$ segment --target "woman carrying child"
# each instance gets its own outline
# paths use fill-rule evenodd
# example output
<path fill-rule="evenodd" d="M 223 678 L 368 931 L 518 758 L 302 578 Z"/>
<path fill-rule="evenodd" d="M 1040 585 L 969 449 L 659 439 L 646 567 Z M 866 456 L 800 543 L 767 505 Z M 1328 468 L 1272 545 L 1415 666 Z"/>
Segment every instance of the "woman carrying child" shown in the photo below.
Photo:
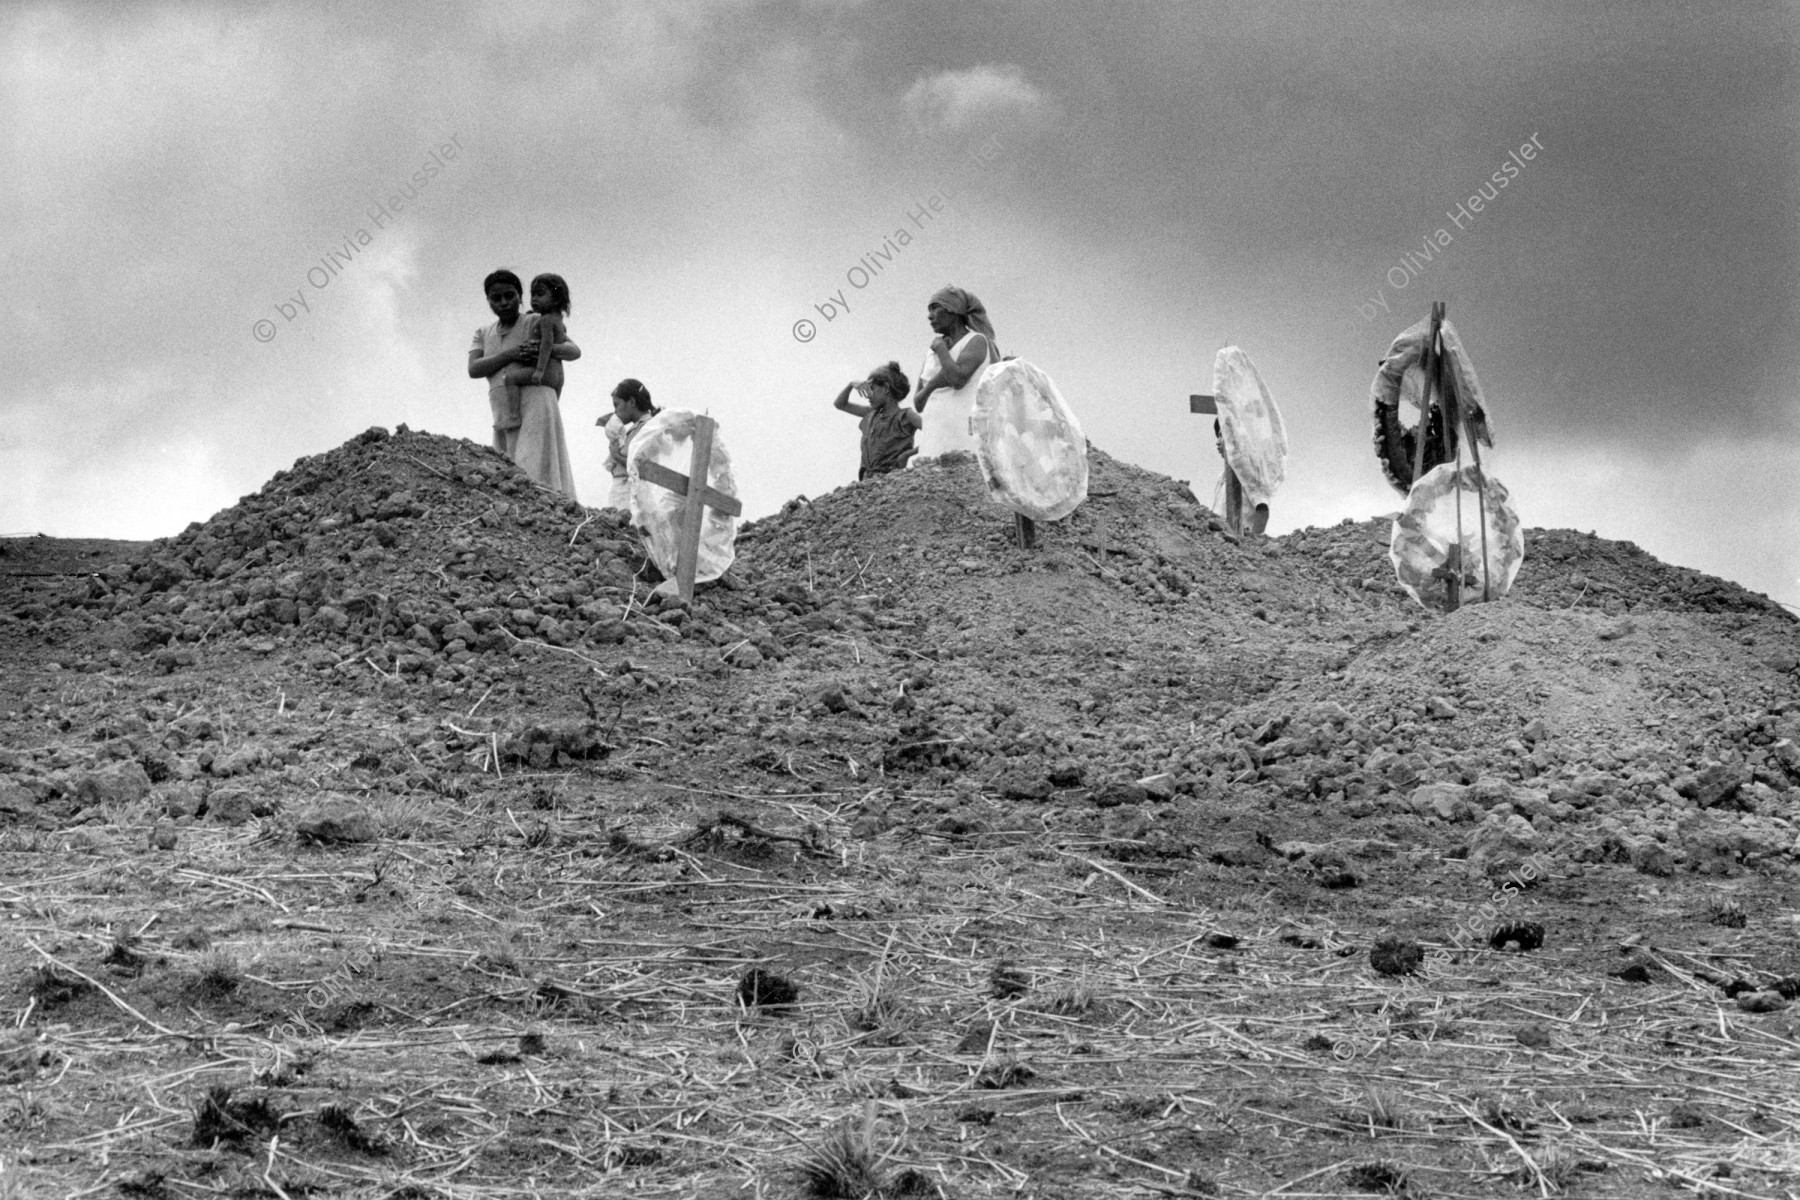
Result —
<path fill-rule="evenodd" d="M 576 494 L 557 402 L 563 381 L 562 361 L 580 358 L 580 348 L 568 340 L 562 318 L 570 309 L 568 286 L 558 275 L 539 275 L 531 282 L 532 315 L 521 319 L 519 308 L 522 289 L 517 275 L 504 269 L 488 275 L 483 287 L 496 322 L 476 332 L 469 359 L 470 378 L 488 378 L 494 425 L 494 444 L 534 480 L 574 501 Z"/>
<path fill-rule="evenodd" d="M 896 361 L 871 371 L 867 379 L 846 384 L 834 401 L 834 408 L 859 416 L 862 436 L 859 480 L 903 469 L 917 452 L 914 443 L 915 436 L 922 427 L 922 419 L 915 410 L 900 407 L 900 402 L 908 394 L 909 384 Z M 852 389 L 869 401 L 868 406 L 848 400 Z"/>

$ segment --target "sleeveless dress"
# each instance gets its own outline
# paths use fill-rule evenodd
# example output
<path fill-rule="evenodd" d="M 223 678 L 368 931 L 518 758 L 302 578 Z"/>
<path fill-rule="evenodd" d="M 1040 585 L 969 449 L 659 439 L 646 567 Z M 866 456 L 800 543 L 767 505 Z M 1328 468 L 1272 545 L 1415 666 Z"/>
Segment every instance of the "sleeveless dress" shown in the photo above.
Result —
<path fill-rule="evenodd" d="M 996 359 L 991 340 L 986 342 L 985 358 L 963 386 L 954 390 L 940 389 L 931 394 L 922 413 L 923 427 L 919 435 L 918 454 L 920 458 L 940 456 L 951 451 L 975 452 L 976 440 L 970 427 L 974 401 L 982 374 Z M 970 329 L 951 349 L 950 357 L 957 360 L 971 338 L 984 336 Z"/>

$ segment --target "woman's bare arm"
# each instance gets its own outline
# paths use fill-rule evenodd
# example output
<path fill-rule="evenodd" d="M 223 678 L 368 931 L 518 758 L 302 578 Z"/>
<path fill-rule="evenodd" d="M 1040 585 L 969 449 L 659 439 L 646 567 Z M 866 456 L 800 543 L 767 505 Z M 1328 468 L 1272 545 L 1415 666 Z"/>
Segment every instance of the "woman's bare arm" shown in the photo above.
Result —
<path fill-rule="evenodd" d="M 935 381 L 939 387 L 961 388 L 978 372 L 988 356 L 988 343 L 985 335 L 978 334 L 964 348 L 960 355 L 952 357 L 942 337 L 932 344 L 940 365 L 940 372 Z"/>
<path fill-rule="evenodd" d="M 867 415 L 871 410 L 870 406 L 860 404 L 853 402 L 848 399 L 850 392 L 858 385 L 854 382 L 845 385 L 834 401 L 834 407 L 839 410 L 847 412 L 860 417 Z"/>
<path fill-rule="evenodd" d="M 468 370 L 471 378 L 486 378 L 521 360 L 518 347 L 509 347 L 487 356 L 481 356 L 479 352 L 472 348 L 470 352 Z"/>

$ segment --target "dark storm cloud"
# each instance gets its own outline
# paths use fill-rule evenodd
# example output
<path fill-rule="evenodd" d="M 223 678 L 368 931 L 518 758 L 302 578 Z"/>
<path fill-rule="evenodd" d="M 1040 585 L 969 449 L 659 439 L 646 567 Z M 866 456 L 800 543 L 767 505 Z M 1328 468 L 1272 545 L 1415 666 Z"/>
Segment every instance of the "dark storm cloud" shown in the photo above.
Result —
<path fill-rule="evenodd" d="M 626 373 L 731 420 L 753 509 L 834 485 L 855 431 L 818 420 L 818 398 L 878 362 L 923 353 L 923 297 L 952 278 L 984 295 L 1007 345 L 1051 369 L 1100 446 L 1186 479 L 1214 471 L 1209 442 L 1169 416 L 1227 341 L 1249 348 L 1287 412 L 1297 454 L 1277 520 L 1327 520 L 1392 506 L 1367 455 L 1367 388 L 1377 354 L 1434 299 L 1446 299 L 1478 363 L 1531 520 L 1617 522 L 1653 551 L 1792 592 L 1797 498 L 1785 480 L 1718 465 L 1775 462 L 1796 438 L 1796 10 L 1774 5 L 1651 6 L 981 5 L 937 2 L 105 9 L 15 8 L 0 23 L 0 81 L 15 136 L 1 148 L 11 327 L 22 345 L 52 345 L 70 296 L 98 335 L 74 372 L 54 354 L 26 355 L 15 370 L 0 472 L 15 481 L 0 526 L 169 532 L 366 425 L 406 420 L 481 439 L 481 395 L 461 369 L 470 331 L 485 317 L 477 283 L 495 264 L 565 273 L 588 354 L 564 397 L 572 426 Z M 891 242 L 913 204 L 940 188 L 959 199 L 861 291 L 845 272 Z M 466 148 L 394 221 L 376 226 L 368 211 L 452 135 Z M 804 347 L 789 332 L 823 296 L 843 288 L 855 311 Z M 1729 503 L 1744 515 L 1728 540 L 1674 511 Z M 1517 171 L 1472 220 L 1452 215 L 1507 163 Z M 312 292 L 306 274 L 336 249 L 351 260 Z M 297 290 L 312 306 L 289 322 L 277 306 Z M 577 473 L 597 469 L 576 436 Z M 1535 136 L 1541 155 L 1510 158 Z"/>

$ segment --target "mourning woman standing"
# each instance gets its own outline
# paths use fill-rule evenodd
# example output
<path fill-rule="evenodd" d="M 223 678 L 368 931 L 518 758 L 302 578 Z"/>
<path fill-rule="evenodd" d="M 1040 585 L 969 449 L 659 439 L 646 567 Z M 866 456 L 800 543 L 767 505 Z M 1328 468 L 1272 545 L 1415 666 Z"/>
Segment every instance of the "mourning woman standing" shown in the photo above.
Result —
<path fill-rule="evenodd" d="M 544 383 L 523 382 L 517 389 L 517 407 L 511 402 L 505 377 L 508 366 L 537 363 L 539 346 L 530 336 L 534 323 L 520 318 L 523 287 L 517 275 L 502 268 L 484 279 L 484 293 L 497 321 L 476 331 L 469 354 L 469 376 L 488 379 L 494 430 L 493 444 L 540 484 L 574 501 L 576 494 L 560 417 L 557 388 Z M 558 276 L 540 276 L 533 281 L 534 296 L 566 312 L 568 301 L 567 289 Z M 553 344 L 551 358 L 562 361 L 578 360 L 582 352 L 571 340 Z"/>
<path fill-rule="evenodd" d="M 974 451 L 976 441 L 970 426 L 974 399 L 983 368 L 999 359 L 993 327 L 980 300 L 962 288 L 946 287 L 933 295 L 927 306 L 927 320 L 937 337 L 930 346 L 936 372 L 923 375 L 914 394 L 914 407 L 925 419 L 918 446 L 919 457 L 936 457 L 952 451 Z"/>

